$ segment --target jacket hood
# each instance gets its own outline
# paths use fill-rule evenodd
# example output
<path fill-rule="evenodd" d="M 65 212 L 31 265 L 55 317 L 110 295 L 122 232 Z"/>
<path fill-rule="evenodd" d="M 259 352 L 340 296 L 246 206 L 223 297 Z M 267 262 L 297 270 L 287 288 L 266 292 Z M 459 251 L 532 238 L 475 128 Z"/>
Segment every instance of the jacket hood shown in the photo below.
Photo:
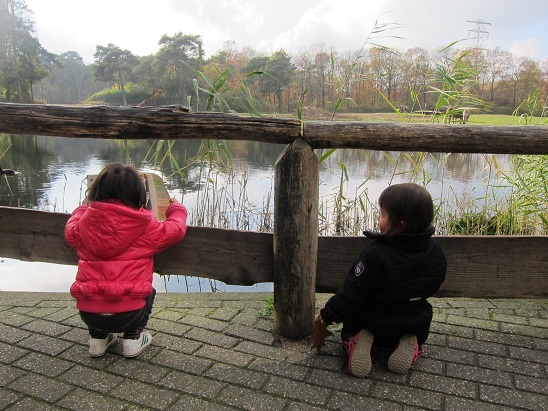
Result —
<path fill-rule="evenodd" d="M 432 236 L 435 232 L 435 227 L 431 225 L 421 232 L 417 233 L 401 233 L 389 236 L 384 233 L 369 231 L 367 230 L 362 233 L 370 239 L 377 240 L 383 242 L 399 244 L 401 246 L 405 246 L 413 248 L 416 247 L 422 247 Z"/>
<path fill-rule="evenodd" d="M 113 258 L 119 255 L 129 248 L 146 230 L 153 216 L 152 211 L 142 208 L 138 210 L 133 209 L 118 202 L 99 202 L 91 202 L 80 220 L 80 230 L 82 241 L 86 248 L 96 256 L 103 259 L 108 259 Z"/>

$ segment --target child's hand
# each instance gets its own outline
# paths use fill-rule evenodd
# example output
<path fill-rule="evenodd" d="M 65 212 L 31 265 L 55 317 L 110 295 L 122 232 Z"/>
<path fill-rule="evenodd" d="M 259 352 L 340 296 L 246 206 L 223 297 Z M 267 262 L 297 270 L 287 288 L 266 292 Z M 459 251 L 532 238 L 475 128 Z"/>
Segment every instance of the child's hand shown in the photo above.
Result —
<path fill-rule="evenodd" d="M 324 323 L 323 318 L 321 316 L 321 312 L 318 312 L 316 316 L 316 320 L 318 320 L 322 323 Z"/>
<path fill-rule="evenodd" d="M 310 350 L 315 348 L 318 352 L 322 347 L 326 345 L 325 341 L 326 337 L 334 335 L 327 328 L 326 324 L 321 320 L 321 316 L 318 315 L 319 318 L 316 319 L 313 326 L 313 333 L 310 337 L 308 342 L 310 346 Z"/>

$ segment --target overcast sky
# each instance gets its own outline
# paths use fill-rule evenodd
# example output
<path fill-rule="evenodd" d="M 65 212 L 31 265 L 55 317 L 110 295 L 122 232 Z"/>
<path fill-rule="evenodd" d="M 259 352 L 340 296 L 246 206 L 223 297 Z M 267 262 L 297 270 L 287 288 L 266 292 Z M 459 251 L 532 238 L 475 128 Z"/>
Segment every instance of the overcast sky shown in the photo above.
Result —
<path fill-rule="evenodd" d="M 488 48 L 499 47 L 518 56 L 527 56 L 537 60 L 548 59 L 548 0 L 529 0 L 523 3 L 507 0 L 460 0 L 451 2 L 440 0 L 279 0 L 275 1 L 257 0 L 98 0 L 89 1 L 70 0 L 26 0 L 29 9 L 33 11 L 36 34 L 43 47 L 56 54 L 68 51 L 76 51 L 90 64 L 97 45 L 106 46 L 109 42 L 140 56 L 156 53 L 159 49 L 158 41 L 163 34 L 172 35 L 178 32 L 201 36 L 207 58 L 222 50 L 225 41 L 234 41 L 238 48 L 249 47 L 268 53 L 281 49 L 293 54 L 321 43 L 340 52 L 359 50 L 367 39 L 376 22 L 400 27 L 370 39 L 371 42 L 403 50 L 418 46 L 431 50 L 439 49 L 457 40 L 460 47 L 479 45 Z M 450 4 L 452 9 L 443 7 Z"/>

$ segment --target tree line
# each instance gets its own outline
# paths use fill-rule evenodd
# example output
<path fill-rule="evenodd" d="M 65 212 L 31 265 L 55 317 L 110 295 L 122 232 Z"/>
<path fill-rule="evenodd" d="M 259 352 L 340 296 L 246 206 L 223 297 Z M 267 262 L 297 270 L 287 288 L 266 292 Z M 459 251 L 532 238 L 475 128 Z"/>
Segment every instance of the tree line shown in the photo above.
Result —
<path fill-rule="evenodd" d="M 183 104 L 194 110 L 209 110 L 254 113 L 294 113 L 307 107 L 332 112 L 371 112 L 398 109 L 402 111 L 428 111 L 442 106 L 467 107 L 509 114 L 534 98 L 544 103 L 534 107 L 545 107 L 548 94 L 548 62 L 519 57 L 501 49 L 461 48 L 455 43 L 434 52 L 418 47 L 402 51 L 379 46 L 364 47 L 360 50 L 341 53 L 319 42 L 292 55 L 281 49 L 268 55 L 248 47 L 240 48 L 233 42 L 226 42 L 222 50 L 207 59 L 200 35 L 177 33 L 171 35 L 165 34 L 158 41 L 159 51 L 147 56 L 138 56 L 113 44 L 97 45 L 93 63 L 87 65 L 76 51 L 69 51 L 56 55 L 45 50 L 35 36 L 31 14 L 24 0 L 0 0 L 0 101 L 27 103 L 74 104 L 147 105 Z"/>

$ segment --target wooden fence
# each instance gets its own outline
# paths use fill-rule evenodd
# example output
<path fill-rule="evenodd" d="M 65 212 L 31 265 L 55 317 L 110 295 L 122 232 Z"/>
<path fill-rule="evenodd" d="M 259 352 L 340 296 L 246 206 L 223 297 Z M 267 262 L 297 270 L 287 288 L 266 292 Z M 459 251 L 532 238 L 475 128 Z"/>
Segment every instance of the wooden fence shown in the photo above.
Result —
<path fill-rule="evenodd" d="M 187 113 L 179 106 L 157 107 L 134 107 L 25 105 L 0 103 L 0 133 L 42 135 L 76 138 L 138 139 L 217 139 L 258 141 L 287 146 L 275 165 L 274 230 L 273 234 L 191 226 L 183 242 L 155 257 L 155 270 L 161 274 L 197 276 L 219 280 L 229 284 L 251 285 L 262 282 L 274 282 L 275 328 L 282 335 L 296 339 L 310 334 L 315 310 L 314 292 L 333 292 L 342 285 L 345 275 L 362 248 L 370 242 L 366 237 L 318 237 L 318 160 L 313 148 L 350 148 L 405 151 L 455 152 L 523 154 L 548 154 L 548 127 L 532 126 L 497 126 L 309 121 L 303 124 L 294 120 L 229 115 L 216 113 Z M 443 296 L 544 298 L 548 296 L 548 236 L 455 236 L 438 238 L 448 258 L 447 278 L 438 294 Z M 0 256 L 29 261 L 77 264 L 76 254 L 64 242 L 63 229 L 69 214 L 0 207 Z"/>

